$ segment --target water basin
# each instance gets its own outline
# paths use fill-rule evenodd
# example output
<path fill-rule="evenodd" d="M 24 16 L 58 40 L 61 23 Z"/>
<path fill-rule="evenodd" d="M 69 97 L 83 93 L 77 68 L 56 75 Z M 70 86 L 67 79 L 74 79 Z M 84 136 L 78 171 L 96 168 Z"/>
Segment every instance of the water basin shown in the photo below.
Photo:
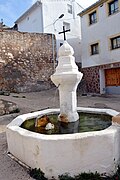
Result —
<path fill-rule="evenodd" d="M 82 129 L 82 133 L 54 134 L 50 135 L 49 134 L 36 133 L 26 129 L 20 127 L 27 120 L 31 119 L 35 119 L 39 116 L 46 114 L 59 114 L 60 110 L 58 109 L 47 109 L 40 111 L 21 115 L 14 119 L 11 123 L 7 125 L 7 131 L 6 129 L 8 147 L 8 151 L 15 157 L 28 166 L 32 168 L 39 168 L 46 174 L 44 175 L 50 179 L 53 175 L 56 179 L 60 175 L 68 172 L 71 176 L 76 175 L 82 172 L 89 172 L 89 171 L 93 172 L 97 171 L 100 173 L 105 173 L 109 174 L 115 171 L 115 165 L 119 164 L 120 158 L 120 153 L 119 149 L 120 145 L 120 126 L 112 122 L 111 126 L 108 122 L 106 127 L 102 127 L 103 131 L 99 125 L 100 130 L 95 130 L 98 124 L 95 120 L 91 120 L 93 125 L 93 121 L 95 125 L 94 130 L 87 132 L 83 132 L 87 129 Z M 119 114 L 117 111 L 109 109 L 86 108 L 80 107 L 78 109 L 79 112 L 83 112 L 89 114 L 101 114 L 108 115 L 111 120 L 111 116 L 115 116 Z M 85 121 L 81 119 L 81 125 L 84 121 L 83 126 L 87 124 L 88 127 L 90 121 Z M 104 124 L 102 121 L 102 126 Z M 81 128 L 79 125 L 79 129 Z"/>

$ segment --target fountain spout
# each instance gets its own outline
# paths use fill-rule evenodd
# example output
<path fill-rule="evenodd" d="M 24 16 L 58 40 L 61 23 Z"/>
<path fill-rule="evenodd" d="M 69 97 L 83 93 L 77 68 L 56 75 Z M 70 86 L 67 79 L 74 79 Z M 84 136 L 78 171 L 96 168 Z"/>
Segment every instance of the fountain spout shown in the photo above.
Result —
<path fill-rule="evenodd" d="M 64 116 L 65 116 L 66 123 L 67 122 L 74 122 L 78 120 L 79 118 L 77 111 L 77 107 L 76 90 L 78 85 L 81 80 L 83 75 L 82 73 L 78 71 L 78 68 L 75 62 L 75 60 L 74 55 L 73 57 L 74 52 L 73 48 L 66 42 L 68 41 L 64 41 L 64 44 L 59 48 L 59 52 L 58 65 L 56 68 L 56 71 L 51 77 L 52 82 L 57 86 L 59 90 L 60 106 L 60 112 L 59 119 L 61 122 Z"/>

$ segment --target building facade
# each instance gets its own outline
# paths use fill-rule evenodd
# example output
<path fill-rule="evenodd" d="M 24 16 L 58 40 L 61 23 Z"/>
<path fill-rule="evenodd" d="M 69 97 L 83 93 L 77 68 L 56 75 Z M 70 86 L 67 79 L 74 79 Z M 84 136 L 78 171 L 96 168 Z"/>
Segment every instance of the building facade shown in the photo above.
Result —
<path fill-rule="evenodd" d="M 87 91 L 91 93 L 99 93 L 120 94 L 120 0 L 99 0 L 94 4 L 80 13 L 79 14 L 81 18 L 82 36 L 82 43 L 81 41 L 82 49 L 82 66 L 87 86 Z"/>
<path fill-rule="evenodd" d="M 57 51 L 60 46 L 63 42 L 63 35 L 61 34 L 57 34 L 62 31 L 63 31 L 63 27 L 64 25 L 66 30 L 70 29 L 70 32 L 67 32 L 66 37 L 67 35 L 67 40 L 73 48 L 74 48 L 76 61 L 79 62 L 81 61 L 81 52 L 80 47 L 81 39 L 81 35 L 80 18 L 76 15 L 84 9 L 74 0 L 39 0 L 30 8 L 19 18 L 15 22 L 18 26 L 18 31 L 25 32 L 29 32 L 46 33 L 50 33 L 55 34 L 57 42 Z"/>

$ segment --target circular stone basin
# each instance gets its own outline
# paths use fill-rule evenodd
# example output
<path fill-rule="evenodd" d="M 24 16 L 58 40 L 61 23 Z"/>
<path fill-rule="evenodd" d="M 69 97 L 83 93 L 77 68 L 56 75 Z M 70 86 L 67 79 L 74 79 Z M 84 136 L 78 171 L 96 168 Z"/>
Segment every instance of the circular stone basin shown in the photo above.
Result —
<path fill-rule="evenodd" d="M 58 114 L 48 114 L 47 116 L 52 124 L 54 124 L 54 129 L 46 130 L 45 127 L 41 126 L 39 127 L 35 127 L 36 118 L 29 119 L 23 122 L 21 126 L 19 126 L 30 131 L 38 133 L 47 134 L 49 135 L 54 134 L 65 134 L 86 132 L 93 131 L 97 131 L 105 129 L 109 127 L 112 123 L 112 116 L 104 114 L 98 114 L 88 113 L 78 112 L 79 116 L 79 120 L 75 122 L 67 123 L 62 122 L 58 121 Z"/>
<path fill-rule="evenodd" d="M 89 172 L 89 171 L 93 172 L 97 171 L 100 173 L 111 173 L 115 171 L 115 168 L 120 161 L 120 149 L 119 151 L 120 143 L 120 126 L 112 122 L 112 125 L 107 128 L 103 130 L 79 133 L 67 134 L 56 134 L 50 135 L 32 132 L 28 130 L 24 129 L 20 127 L 25 121 L 29 119 L 33 119 L 39 116 L 46 114 L 59 114 L 60 110 L 58 109 L 48 109 L 32 113 L 21 115 L 14 119 L 7 127 L 6 134 L 7 134 L 8 150 L 10 153 L 28 166 L 32 168 L 40 168 L 44 172 L 46 177 L 51 178 L 53 175 L 56 179 L 60 175 L 68 172 L 71 176 L 79 174 L 82 172 Z M 79 107 L 78 110 L 80 112 L 99 114 L 104 114 L 112 116 L 116 116 L 120 113 L 110 109 L 103 109 L 87 108 Z"/>

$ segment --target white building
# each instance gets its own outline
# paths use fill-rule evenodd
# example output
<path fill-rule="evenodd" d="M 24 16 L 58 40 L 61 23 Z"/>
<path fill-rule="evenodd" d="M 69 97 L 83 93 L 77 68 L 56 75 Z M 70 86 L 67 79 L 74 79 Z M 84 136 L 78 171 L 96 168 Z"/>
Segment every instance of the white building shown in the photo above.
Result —
<path fill-rule="evenodd" d="M 31 7 L 18 19 L 14 22 L 18 25 L 18 31 L 25 32 L 29 32 L 46 33 L 50 33 L 55 34 L 57 41 L 57 50 L 63 42 L 63 34 L 57 34 L 62 31 L 63 31 L 63 26 L 65 26 L 65 29 L 71 29 L 69 30 L 71 31 L 66 33 L 67 39 L 70 44 L 74 49 L 75 53 L 76 61 L 80 62 L 81 60 L 80 44 L 81 42 L 81 35 L 80 18 L 76 15 L 84 9 L 74 0 L 39 0 Z"/>
<path fill-rule="evenodd" d="M 84 76 L 87 83 L 87 86 L 88 92 L 103 93 L 107 92 L 108 93 L 116 94 L 120 94 L 120 0 L 99 0 L 94 4 L 80 13 L 78 14 L 81 16 L 82 36 L 82 67 L 84 72 Z"/>

